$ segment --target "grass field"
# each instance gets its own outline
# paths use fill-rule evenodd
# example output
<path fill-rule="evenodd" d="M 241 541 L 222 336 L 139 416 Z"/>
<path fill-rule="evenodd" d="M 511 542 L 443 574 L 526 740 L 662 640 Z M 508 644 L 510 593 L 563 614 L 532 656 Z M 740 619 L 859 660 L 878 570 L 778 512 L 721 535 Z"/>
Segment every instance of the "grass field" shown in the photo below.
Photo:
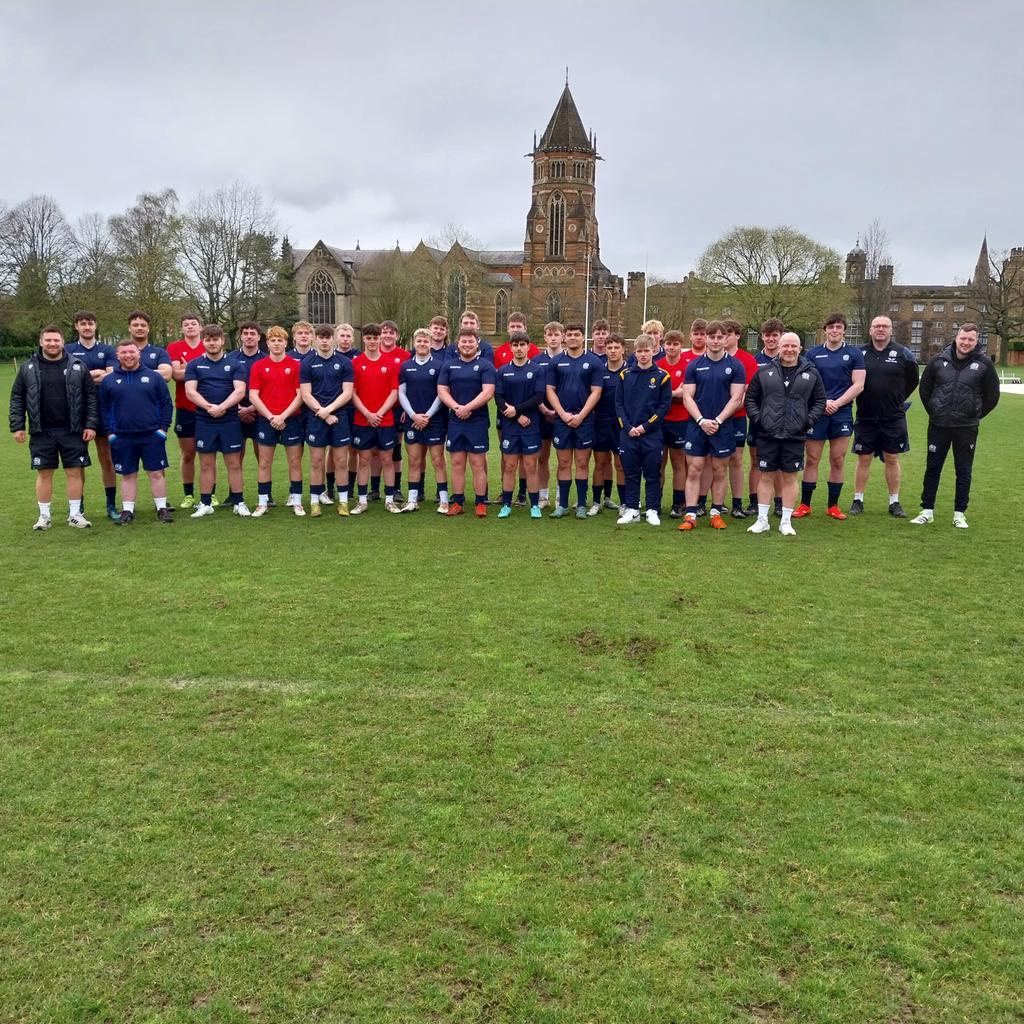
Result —
<path fill-rule="evenodd" d="M 29 531 L 36 514 L 26 448 L 0 440 L 2 569 L 0 683 L 0 1021 L 721 1022 L 1020 1022 L 1024 972 L 1024 773 L 1019 488 L 1024 475 L 1024 397 L 1008 396 L 982 428 L 968 532 L 951 528 L 952 464 L 930 529 L 888 518 L 881 474 L 875 469 L 863 518 L 836 524 L 816 511 L 793 540 L 728 531 L 617 528 L 610 512 L 585 523 L 386 515 L 378 504 L 360 519 L 296 520 L 281 507 L 260 522 L 226 516 L 158 527 L 146 499 L 132 528 L 66 529 L 61 499 L 48 535 Z M 904 506 L 917 508 L 925 423 L 918 403 L 911 411 L 912 454 L 905 459 Z M 95 469 L 87 489 L 96 513 L 99 491 Z"/>

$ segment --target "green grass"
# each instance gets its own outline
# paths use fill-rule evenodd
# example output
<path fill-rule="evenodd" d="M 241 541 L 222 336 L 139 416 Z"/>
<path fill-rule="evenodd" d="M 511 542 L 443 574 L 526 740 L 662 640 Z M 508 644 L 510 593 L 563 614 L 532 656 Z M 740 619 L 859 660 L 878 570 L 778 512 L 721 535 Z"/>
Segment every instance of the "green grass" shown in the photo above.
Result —
<path fill-rule="evenodd" d="M 379 505 L 359 519 L 294 520 L 282 507 L 257 523 L 226 516 L 158 527 L 147 504 L 132 528 L 65 529 L 61 500 L 48 535 L 29 532 L 35 513 L 26 449 L 0 440 L 2 568 L 0 684 L 0 1021 L 72 1021 L 889 1022 L 1019 1022 L 1024 933 L 1019 522 L 1024 399 L 1009 395 L 982 428 L 968 532 L 951 528 L 951 464 L 931 529 L 890 520 L 877 468 L 862 519 L 835 524 L 816 511 L 793 541 L 729 531 L 616 528 L 610 513 L 588 523 L 385 515 Z M 919 493 L 925 423 L 914 405 L 903 495 L 909 509 Z"/>

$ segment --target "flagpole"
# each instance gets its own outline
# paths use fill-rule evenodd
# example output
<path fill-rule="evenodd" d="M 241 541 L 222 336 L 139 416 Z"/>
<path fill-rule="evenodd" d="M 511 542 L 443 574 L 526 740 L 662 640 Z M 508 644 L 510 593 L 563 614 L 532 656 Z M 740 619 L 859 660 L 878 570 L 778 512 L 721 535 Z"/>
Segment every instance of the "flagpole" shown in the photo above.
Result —
<path fill-rule="evenodd" d="M 648 288 L 649 257 L 645 257 L 645 281 L 644 294 L 643 311 L 642 324 L 647 322 Z"/>
<path fill-rule="evenodd" d="M 585 344 L 589 345 L 590 337 L 590 311 L 589 300 L 591 269 L 591 252 L 588 244 L 586 267 L 585 317 L 584 332 Z"/>

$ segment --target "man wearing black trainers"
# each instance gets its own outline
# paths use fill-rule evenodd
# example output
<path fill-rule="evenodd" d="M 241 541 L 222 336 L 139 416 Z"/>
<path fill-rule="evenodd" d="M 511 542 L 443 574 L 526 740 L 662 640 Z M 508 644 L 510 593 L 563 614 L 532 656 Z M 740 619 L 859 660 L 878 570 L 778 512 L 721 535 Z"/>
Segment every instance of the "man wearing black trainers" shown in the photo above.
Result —
<path fill-rule="evenodd" d="M 858 515 L 864 511 L 864 495 L 874 457 L 882 458 L 889 497 L 889 513 L 896 518 L 907 518 L 899 500 L 901 473 L 900 455 L 910 450 L 906 413 L 906 402 L 918 385 L 920 375 L 914 355 L 910 349 L 892 342 L 892 320 L 886 315 L 874 317 L 870 326 L 870 343 L 863 348 L 866 374 L 864 388 L 857 400 L 857 416 L 854 426 L 854 451 L 858 458 L 855 476 L 855 493 L 849 514 Z"/>
<path fill-rule="evenodd" d="M 920 398 L 929 416 L 926 465 L 921 503 L 923 512 L 911 521 L 918 526 L 933 522 L 935 501 L 942 468 L 952 446 L 956 480 L 953 525 L 962 529 L 969 527 L 965 515 L 968 504 L 974 457 L 980 420 L 989 414 L 998 404 L 1000 392 L 998 374 L 991 360 L 979 347 L 977 325 L 965 322 L 960 328 L 954 342 L 929 361 L 920 381 Z"/>

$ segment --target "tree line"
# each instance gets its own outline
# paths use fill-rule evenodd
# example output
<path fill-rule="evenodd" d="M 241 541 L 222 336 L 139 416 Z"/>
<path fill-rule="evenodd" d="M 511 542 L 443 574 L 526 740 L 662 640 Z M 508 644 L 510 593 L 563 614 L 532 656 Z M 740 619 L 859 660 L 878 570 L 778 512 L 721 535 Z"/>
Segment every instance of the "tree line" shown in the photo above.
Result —
<path fill-rule="evenodd" d="M 10 207 L 0 205 L 0 347 L 33 346 L 40 326 L 48 322 L 70 323 L 76 309 L 94 310 L 102 329 L 124 324 L 131 309 L 141 308 L 152 316 L 154 341 L 177 337 L 181 312 L 194 308 L 206 322 L 216 322 L 232 333 L 246 320 L 274 321 L 289 327 L 299 316 L 291 245 L 279 231 L 275 211 L 257 188 L 238 183 L 210 192 L 200 192 L 184 207 L 173 189 L 140 194 L 128 209 L 108 217 L 92 212 L 70 223 L 53 197 L 36 194 Z"/>

